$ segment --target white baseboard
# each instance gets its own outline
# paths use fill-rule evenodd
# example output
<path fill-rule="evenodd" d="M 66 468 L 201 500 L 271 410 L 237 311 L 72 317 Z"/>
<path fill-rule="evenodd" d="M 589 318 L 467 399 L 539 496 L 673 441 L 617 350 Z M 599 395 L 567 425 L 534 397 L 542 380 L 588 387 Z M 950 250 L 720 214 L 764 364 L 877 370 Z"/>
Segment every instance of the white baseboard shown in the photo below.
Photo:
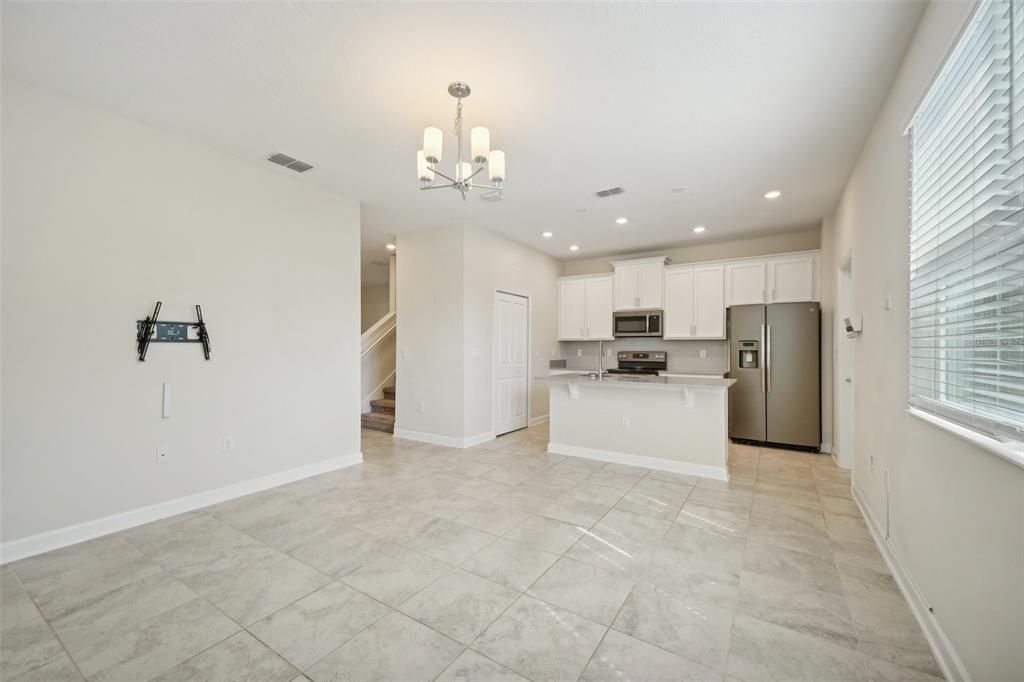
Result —
<path fill-rule="evenodd" d="M 492 431 L 466 437 L 459 437 L 395 428 L 393 435 L 395 437 L 454 448 L 468 448 L 494 439 L 496 434 Z"/>
<path fill-rule="evenodd" d="M 550 453 L 646 468 L 718 480 L 728 480 L 728 472 L 726 467 L 716 467 L 619 452 L 588 448 L 549 442 L 547 451 Z"/>
<path fill-rule="evenodd" d="M 528 426 L 531 427 L 537 426 L 541 424 L 549 422 L 549 414 L 545 414 L 530 418 L 528 422 Z"/>
<path fill-rule="evenodd" d="M 97 519 L 0 544 L 0 564 L 6 563 L 79 543 L 162 519 L 307 478 L 338 469 L 362 463 L 363 457 L 361 451 L 353 454 L 336 457 L 300 467 L 177 498 Z"/>
<path fill-rule="evenodd" d="M 871 534 L 927 640 L 934 656 L 947 680 L 951 682 L 971 682 L 971 677 L 941 625 L 929 609 L 928 602 L 920 587 L 895 550 L 886 540 L 865 498 L 857 486 L 853 484 L 852 489 L 853 495 Z"/>

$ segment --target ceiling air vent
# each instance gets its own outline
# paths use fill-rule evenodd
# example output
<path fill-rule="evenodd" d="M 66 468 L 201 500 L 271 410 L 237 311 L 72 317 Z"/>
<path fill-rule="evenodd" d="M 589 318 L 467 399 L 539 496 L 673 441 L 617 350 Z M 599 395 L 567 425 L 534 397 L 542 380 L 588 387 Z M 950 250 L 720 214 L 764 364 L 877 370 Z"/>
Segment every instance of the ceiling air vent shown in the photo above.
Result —
<path fill-rule="evenodd" d="M 305 172 L 313 168 L 310 164 L 295 159 L 285 154 L 280 153 L 276 153 L 267 158 L 271 162 L 288 168 L 300 173 Z"/>
<path fill-rule="evenodd" d="M 620 187 L 614 187 L 595 192 L 596 196 L 600 198 L 605 198 L 616 195 L 622 194 L 624 191 L 624 189 Z"/>

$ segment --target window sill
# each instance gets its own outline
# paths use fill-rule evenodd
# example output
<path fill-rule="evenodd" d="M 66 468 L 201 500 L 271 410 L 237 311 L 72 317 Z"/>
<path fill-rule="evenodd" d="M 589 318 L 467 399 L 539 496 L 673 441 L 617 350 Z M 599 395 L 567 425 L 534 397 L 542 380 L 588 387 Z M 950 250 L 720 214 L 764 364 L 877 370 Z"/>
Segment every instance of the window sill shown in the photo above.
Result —
<path fill-rule="evenodd" d="M 1003 442 L 971 430 L 935 415 L 913 407 L 908 407 L 907 412 L 913 416 L 974 445 L 994 454 L 1003 459 L 1024 469 L 1024 443 L 1012 442 Z"/>

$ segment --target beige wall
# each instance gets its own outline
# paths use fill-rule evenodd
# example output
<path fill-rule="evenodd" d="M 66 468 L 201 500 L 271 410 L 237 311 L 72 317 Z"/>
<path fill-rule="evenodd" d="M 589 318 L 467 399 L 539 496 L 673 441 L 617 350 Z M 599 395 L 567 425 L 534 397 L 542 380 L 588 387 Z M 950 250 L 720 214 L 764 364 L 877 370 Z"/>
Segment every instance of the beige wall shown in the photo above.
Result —
<path fill-rule="evenodd" d="M 820 228 L 724 242 L 701 244 L 639 252 L 633 252 L 595 258 L 564 261 L 563 274 L 568 276 L 612 271 L 611 262 L 618 260 L 665 255 L 671 258 L 673 264 L 747 257 L 818 249 L 820 245 Z"/>
<path fill-rule="evenodd" d="M 388 313 L 390 304 L 389 297 L 389 286 L 385 285 L 378 286 L 361 287 L 361 332 L 364 332 L 372 326 Z"/>
<path fill-rule="evenodd" d="M 971 3 L 937 2 L 929 3 L 891 91 L 875 123 L 835 213 L 833 259 L 822 268 L 834 280 L 837 262 L 852 254 L 856 304 L 863 316 L 863 334 L 855 341 L 855 420 L 854 487 L 883 529 L 887 520 L 891 531 L 885 545 L 900 559 L 934 614 L 924 614 L 925 623 L 942 629 L 969 675 L 977 681 L 1018 680 L 1024 676 L 1024 488 L 1024 469 L 907 413 L 908 379 L 908 187 L 909 149 L 903 133 L 916 106 L 972 11 Z M 886 312 L 882 302 L 891 294 L 894 308 Z"/>
<path fill-rule="evenodd" d="M 242 161 L 183 139 L 13 80 L 3 81 L 3 210 L 2 299 L 3 329 L 2 540 L 12 541 L 359 452 L 359 206 L 267 164 Z M 145 364 L 135 356 L 134 322 L 149 313 L 161 299 L 163 320 L 193 320 L 195 303 L 201 304 L 212 339 L 212 360 L 204 362 L 199 345 L 152 344 Z M 171 384 L 171 417 L 161 418 L 162 383 Z M 156 450 L 168 446 L 169 461 L 157 464 Z M 221 453 L 225 436 L 234 439 L 235 452 Z"/>

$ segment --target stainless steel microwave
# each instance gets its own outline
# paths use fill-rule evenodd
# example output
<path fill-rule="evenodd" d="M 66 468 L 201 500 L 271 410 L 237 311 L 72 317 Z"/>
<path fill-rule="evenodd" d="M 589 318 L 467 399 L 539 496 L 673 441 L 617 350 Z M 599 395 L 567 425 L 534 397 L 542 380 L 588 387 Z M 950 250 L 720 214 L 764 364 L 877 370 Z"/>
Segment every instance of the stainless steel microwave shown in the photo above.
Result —
<path fill-rule="evenodd" d="M 636 311 L 622 311 L 614 313 L 613 322 L 613 333 L 615 337 L 662 337 L 662 310 L 638 310 Z"/>

